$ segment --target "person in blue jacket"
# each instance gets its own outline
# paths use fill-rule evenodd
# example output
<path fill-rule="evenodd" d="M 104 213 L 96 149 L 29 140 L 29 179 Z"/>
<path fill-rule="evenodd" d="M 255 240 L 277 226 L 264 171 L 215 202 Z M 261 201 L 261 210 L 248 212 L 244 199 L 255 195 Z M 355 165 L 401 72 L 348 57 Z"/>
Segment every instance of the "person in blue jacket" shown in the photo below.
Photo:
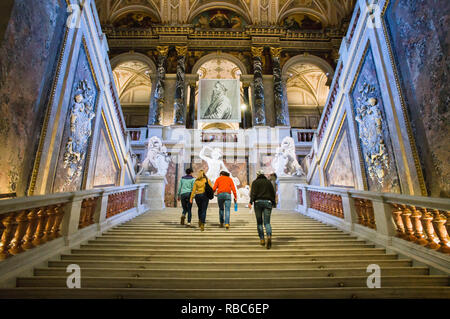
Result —
<path fill-rule="evenodd" d="M 177 193 L 178 201 L 182 201 L 181 202 L 183 210 L 181 218 L 181 225 L 185 224 L 186 213 L 188 215 L 187 226 L 191 225 L 192 214 L 191 209 L 192 211 L 192 203 L 190 202 L 190 198 L 194 183 L 196 179 L 192 176 L 193 170 L 190 168 L 186 168 L 186 175 L 182 177 L 179 183 L 178 191 Z"/>

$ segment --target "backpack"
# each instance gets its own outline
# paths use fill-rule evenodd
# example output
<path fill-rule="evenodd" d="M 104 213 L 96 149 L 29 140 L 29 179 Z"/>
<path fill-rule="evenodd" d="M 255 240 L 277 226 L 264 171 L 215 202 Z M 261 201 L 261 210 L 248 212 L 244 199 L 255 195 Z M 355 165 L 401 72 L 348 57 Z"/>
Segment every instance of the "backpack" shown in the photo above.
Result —
<path fill-rule="evenodd" d="M 206 177 L 205 190 L 205 194 L 210 200 L 214 198 L 214 193 L 212 187 L 209 185 L 208 180 Z"/>

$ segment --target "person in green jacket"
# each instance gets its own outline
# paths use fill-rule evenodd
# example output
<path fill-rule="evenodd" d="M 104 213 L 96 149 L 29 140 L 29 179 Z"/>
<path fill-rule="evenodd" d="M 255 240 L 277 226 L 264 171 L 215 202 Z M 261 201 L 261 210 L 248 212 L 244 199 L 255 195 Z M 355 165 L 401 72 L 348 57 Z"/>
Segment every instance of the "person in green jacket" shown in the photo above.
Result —
<path fill-rule="evenodd" d="M 192 214 L 191 209 L 192 211 L 192 203 L 190 202 L 190 198 L 194 183 L 196 179 L 192 176 L 193 170 L 190 168 L 186 168 L 186 175 L 182 177 L 179 183 L 178 191 L 177 193 L 178 201 L 181 201 L 182 206 L 183 210 L 181 218 L 181 225 L 185 224 L 186 213 L 188 216 L 188 221 L 187 226 L 191 225 Z"/>

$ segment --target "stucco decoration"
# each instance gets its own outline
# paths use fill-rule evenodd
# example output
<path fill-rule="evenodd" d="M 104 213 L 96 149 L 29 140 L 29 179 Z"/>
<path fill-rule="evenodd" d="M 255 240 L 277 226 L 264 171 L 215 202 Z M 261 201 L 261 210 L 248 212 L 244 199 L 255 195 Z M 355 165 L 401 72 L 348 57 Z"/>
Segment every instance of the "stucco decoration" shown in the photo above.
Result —
<path fill-rule="evenodd" d="M 364 59 L 359 75 L 352 92 L 354 107 L 354 116 L 357 123 L 358 135 L 361 151 L 362 160 L 364 164 L 369 191 L 394 192 L 401 192 L 399 180 L 392 146 L 391 137 L 387 123 L 385 113 L 374 62 L 371 49 L 369 48 Z"/>
<path fill-rule="evenodd" d="M 390 163 L 386 147 L 383 136 L 382 127 L 383 123 L 382 115 L 378 105 L 378 99 L 374 97 L 368 97 L 375 92 L 375 88 L 365 82 L 359 90 L 362 96 L 358 98 L 358 102 L 359 106 L 356 106 L 356 114 L 355 119 L 359 124 L 359 137 L 361 142 L 364 147 L 364 159 L 368 167 L 367 167 L 370 178 L 383 185 L 386 171 L 390 169 Z"/>
<path fill-rule="evenodd" d="M 64 187 L 68 186 L 76 179 L 80 177 L 83 170 L 83 164 L 86 156 L 86 152 L 90 136 L 92 135 L 92 120 L 95 116 L 93 110 L 94 96 L 92 87 L 91 87 L 86 79 L 78 83 L 77 94 L 73 101 L 70 114 L 70 134 L 67 142 L 65 146 L 64 161 L 63 169 L 66 169 L 66 178 L 64 183 Z"/>
<path fill-rule="evenodd" d="M 169 167 L 170 159 L 165 146 L 163 146 L 162 141 L 156 136 L 154 136 L 149 139 L 147 153 L 146 157 L 142 163 L 138 175 L 157 176 L 166 176 Z"/>
<path fill-rule="evenodd" d="M 276 149 L 276 153 L 274 158 L 272 162 L 272 167 L 277 176 L 306 176 L 302 168 L 298 162 L 295 152 L 295 143 L 292 137 L 286 136 L 282 141 L 281 145 Z"/>
<path fill-rule="evenodd" d="M 83 176 L 87 160 L 93 128 L 98 90 L 96 86 L 95 79 L 90 67 L 87 54 L 85 47 L 81 45 L 72 88 L 71 96 L 67 109 L 66 119 L 53 188 L 53 192 L 63 192 L 76 191 L 81 189 L 83 180 Z"/>

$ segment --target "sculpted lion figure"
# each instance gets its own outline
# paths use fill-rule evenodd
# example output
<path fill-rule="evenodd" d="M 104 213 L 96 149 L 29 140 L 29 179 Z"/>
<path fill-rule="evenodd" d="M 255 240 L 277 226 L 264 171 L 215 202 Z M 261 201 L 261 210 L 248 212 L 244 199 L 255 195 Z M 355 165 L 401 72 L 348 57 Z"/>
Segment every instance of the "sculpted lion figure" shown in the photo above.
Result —
<path fill-rule="evenodd" d="M 295 152 L 295 143 L 292 137 L 285 137 L 282 141 L 280 147 L 278 147 L 276 153 L 275 157 L 272 162 L 272 167 L 277 175 L 278 176 L 306 176 L 302 168 L 298 162 Z"/>
<path fill-rule="evenodd" d="M 144 173 L 147 175 L 162 176 L 166 176 L 169 165 L 170 160 L 167 151 L 166 147 L 162 145 L 162 141 L 156 136 L 154 136 L 149 139 L 147 153 L 146 157 L 140 166 L 141 167 L 137 175 L 140 175 Z"/>

